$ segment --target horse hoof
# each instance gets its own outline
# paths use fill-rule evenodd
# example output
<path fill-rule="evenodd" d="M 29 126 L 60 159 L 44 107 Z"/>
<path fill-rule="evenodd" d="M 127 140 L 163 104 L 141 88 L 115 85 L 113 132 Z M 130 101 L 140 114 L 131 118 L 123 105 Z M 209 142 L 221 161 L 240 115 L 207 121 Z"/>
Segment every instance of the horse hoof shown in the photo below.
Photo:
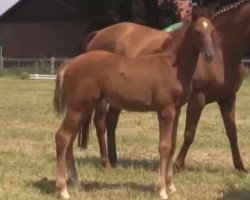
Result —
<path fill-rule="evenodd" d="M 170 184 L 168 187 L 170 194 L 172 194 L 176 192 L 177 190 L 174 184 Z"/>
<path fill-rule="evenodd" d="M 185 164 L 180 164 L 177 162 L 174 163 L 175 168 L 177 171 L 178 172 L 184 172 L 185 170 Z"/>
<path fill-rule="evenodd" d="M 117 163 L 111 163 L 111 168 L 116 168 L 117 167 Z"/>
<path fill-rule="evenodd" d="M 111 157 L 110 162 L 112 168 L 116 168 L 117 166 L 117 158 L 112 158 Z"/>
<path fill-rule="evenodd" d="M 168 196 L 165 189 L 162 189 L 159 193 L 161 199 L 163 200 L 167 200 L 168 198 Z"/>
<path fill-rule="evenodd" d="M 112 168 L 110 164 L 109 164 L 105 166 L 104 167 L 104 172 L 108 172 L 112 170 Z"/>
<path fill-rule="evenodd" d="M 76 180 L 72 180 L 72 182 L 73 186 L 78 187 L 82 186 L 81 185 L 81 181 L 80 183 L 79 179 L 74 179 Z"/>
<path fill-rule="evenodd" d="M 64 199 L 70 199 L 70 196 L 66 188 L 61 191 L 60 192 L 61 197 Z"/>
<path fill-rule="evenodd" d="M 236 170 L 237 170 L 242 173 L 246 173 L 247 175 L 248 171 L 243 167 L 245 166 L 240 165 L 240 168 L 239 166 L 235 166 Z"/>
<path fill-rule="evenodd" d="M 101 159 L 101 164 L 104 169 L 104 171 L 108 171 L 112 168 L 109 160 L 107 159 Z"/>

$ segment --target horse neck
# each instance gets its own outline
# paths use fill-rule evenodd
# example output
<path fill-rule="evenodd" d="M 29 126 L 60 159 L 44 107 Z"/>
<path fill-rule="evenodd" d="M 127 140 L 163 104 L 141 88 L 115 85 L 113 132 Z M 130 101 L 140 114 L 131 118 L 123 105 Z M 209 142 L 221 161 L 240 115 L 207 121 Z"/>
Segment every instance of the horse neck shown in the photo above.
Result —
<path fill-rule="evenodd" d="M 241 5 L 241 6 L 230 11 L 228 11 L 214 18 L 214 23 L 217 30 L 222 33 L 222 49 L 224 57 L 224 60 L 229 63 L 234 68 L 236 68 L 240 63 L 243 56 L 247 49 L 250 42 L 249 36 L 250 30 L 250 3 L 245 3 L 245 5 Z"/>
<path fill-rule="evenodd" d="M 179 33 L 178 33 L 173 36 L 176 38 L 176 50 L 175 52 L 176 56 L 175 63 L 177 67 L 177 77 L 179 80 L 183 85 L 183 86 L 187 86 L 191 84 L 191 80 L 195 71 L 199 54 L 199 51 L 193 41 L 193 31 L 191 26 L 187 26 L 187 27 L 182 29 Z"/>

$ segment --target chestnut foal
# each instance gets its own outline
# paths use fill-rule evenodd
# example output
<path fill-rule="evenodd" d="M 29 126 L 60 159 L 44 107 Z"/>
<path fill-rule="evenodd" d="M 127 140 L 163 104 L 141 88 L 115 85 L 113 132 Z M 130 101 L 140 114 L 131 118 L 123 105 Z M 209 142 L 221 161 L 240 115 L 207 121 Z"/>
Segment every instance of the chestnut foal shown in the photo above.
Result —
<path fill-rule="evenodd" d="M 86 51 L 103 50 L 119 54 L 120 55 L 134 58 L 149 54 L 156 53 L 161 49 L 167 39 L 173 37 L 167 32 L 158 30 L 144 26 L 132 23 L 127 22 L 123 22 L 108 27 L 101 30 L 91 33 L 88 40 L 90 40 L 86 47 Z M 120 109 L 117 108 L 109 104 L 109 109 L 107 113 L 108 104 L 104 99 L 96 109 L 93 120 L 96 128 L 100 150 L 101 162 L 105 169 L 109 169 L 110 167 L 109 157 L 112 165 L 115 165 L 117 158 L 116 154 L 115 135 L 115 128 L 119 117 Z M 89 125 L 91 121 L 91 114 L 86 121 L 82 126 L 78 135 L 78 145 L 82 150 L 87 148 L 89 129 Z M 107 119 L 108 139 L 108 143 L 106 144 L 105 132 L 106 128 L 106 121 Z"/>
<path fill-rule="evenodd" d="M 133 111 L 157 111 L 158 117 L 160 134 L 159 141 L 159 146 L 160 164 L 157 185 L 160 197 L 164 200 L 168 198 L 165 187 L 166 183 L 171 193 L 176 191 L 173 181 L 173 156 L 175 151 L 177 126 L 181 106 L 187 101 L 191 88 L 191 80 L 195 71 L 198 58 L 200 52 L 204 55 L 204 59 L 211 62 L 214 55 L 212 40 L 216 33 L 209 19 L 199 15 L 199 10 L 194 9 L 192 13 L 192 19 L 186 22 L 182 28 L 172 33 L 170 38 L 165 41 L 161 52 L 139 58 L 129 58 L 104 51 L 93 51 L 79 56 L 70 60 L 62 66 L 57 76 L 54 100 L 54 106 L 58 114 L 63 114 L 65 110 L 65 116 L 55 136 L 56 143 L 57 163 L 57 177 L 56 186 L 62 197 L 66 199 L 70 198 L 67 188 L 66 179 L 66 169 L 67 167 L 68 178 L 75 184 L 79 183 L 74 161 L 73 152 L 73 144 L 78 131 L 81 125 L 88 117 L 93 110 L 98 107 L 98 103 L 105 99 L 112 105 L 118 108 Z"/>

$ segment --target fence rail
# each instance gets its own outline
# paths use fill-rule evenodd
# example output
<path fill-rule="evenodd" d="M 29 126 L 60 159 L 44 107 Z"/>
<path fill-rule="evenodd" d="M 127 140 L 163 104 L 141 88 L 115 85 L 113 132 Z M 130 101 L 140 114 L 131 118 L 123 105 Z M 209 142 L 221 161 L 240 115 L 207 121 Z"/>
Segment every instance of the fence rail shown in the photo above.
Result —
<path fill-rule="evenodd" d="M 29 79 L 36 80 L 55 80 L 56 79 L 56 75 L 48 75 L 34 74 L 29 74 Z"/>
<path fill-rule="evenodd" d="M 67 58 L 57 58 L 53 57 L 49 58 L 10 58 L 6 58 L 2 56 L 2 46 L 0 46 L 0 70 L 1 72 L 4 68 L 4 67 L 5 62 L 14 62 L 18 63 L 18 67 L 20 67 L 22 62 L 26 62 L 37 63 L 37 62 L 44 63 L 49 63 L 50 68 L 48 73 L 49 73 L 52 75 L 56 74 L 55 73 L 55 63 L 58 62 L 63 62 L 67 60 Z M 250 59 L 248 56 L 247 58 L 243 58 L 242 61 L 245 64 L 250 68 Z M 38 74 L 30 74 L 33 75 L 29 77 L 32 79 L 38 79 L 38 77 L 42 79 L 46 79 L 45 78 Z M 48 79 L 54 79 L 55 77 L 52 78 L 47 76 Z"/>
<path fill-rule="evenodd" d="M 57 58 L 53 57 L 49 58 L 6 58 L 2 56 L 2 49 L 0 46 L 0 71 L 3 70 L 4 70 L 5 63 L 12 62 L 13 62 L 17 63 L 17 67 L 19 68 L 21 67 L 21 63 L 27 62 L 30 63 L 49 63 L 50 69 L 49 73 L 51 74 L 55 74 L 55 66 L 56 62 L 63 62 L 67 60 L 67 58 Z"/>
<path fill-rule="evenodd" d="M 246 59 L 242 59 L 242 62 L 246 64 L 250 64 L 250 59 L 248 58 L 244 58 Z"/>

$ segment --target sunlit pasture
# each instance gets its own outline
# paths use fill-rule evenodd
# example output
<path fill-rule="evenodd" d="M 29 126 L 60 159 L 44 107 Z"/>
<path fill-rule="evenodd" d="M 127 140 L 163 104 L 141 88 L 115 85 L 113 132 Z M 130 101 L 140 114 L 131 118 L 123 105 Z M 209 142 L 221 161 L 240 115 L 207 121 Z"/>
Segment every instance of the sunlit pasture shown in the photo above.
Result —
<path fill-rule="evenodd" d="M 52 104 L 54 81 L 37 81 L 12 77 L 1 77 L 0 82 L 0 199 L 37 200 L 59 199 L 55 186 L 55 147 L 54 136 L 61 120 L 55 117 Z M 94 128 L 92 128 L 89 146 L 86 151 L 81 151 L 75 146 L 75 157 L 78 171 L 82 186 L 77 188 L 69 186 L 69 191 L 73 200 L 88 199 L 98 200 L 134 200 L 159 199 L 154 186 L 157 178 L 158 160 L 158 125 L 155 113 L 136 113 L 122 112 L 117 132 L 117 144 L 119 164 L 117 168 L 105 173 L 100 163 L 99 149 Z M 178 191 L 169 197 L 172 200 L 250 200 L 250 176 L 236 172 L 233 167 L 229 145 L 218 107 L 215 103 L 207 106 L 202 115 L 194 142 L 187 157 L 187 168 L 185 172 L 175 174 L 175 181 Z M 242 158 L 246 167 L 250 172 L 250 79 L 246 78 L 238 94 L 236 115 L 238 128 L 239 142 Z M 185 122 L 185 107 L 183 107 L 178 134 L 177 154 L 183 139 L 183 133 Z"/>

